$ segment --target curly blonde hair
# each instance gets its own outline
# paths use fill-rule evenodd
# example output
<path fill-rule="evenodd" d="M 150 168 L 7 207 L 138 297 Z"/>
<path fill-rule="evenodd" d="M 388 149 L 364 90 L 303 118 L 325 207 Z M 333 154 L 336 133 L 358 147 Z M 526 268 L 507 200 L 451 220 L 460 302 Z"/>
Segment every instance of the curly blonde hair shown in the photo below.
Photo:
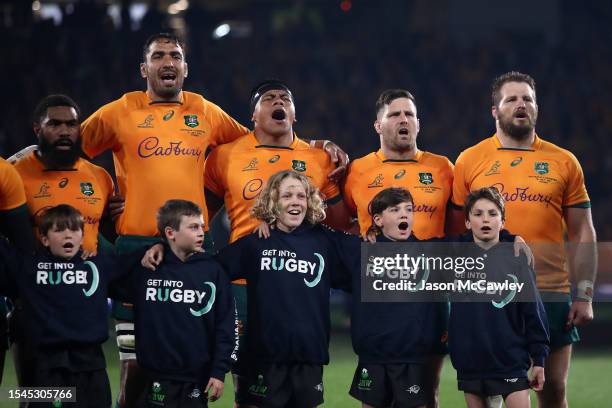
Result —
<path fill-rule="evenodd" d="M 305 189 L 307 198 L 307 209 L 305 218 L 309 223 L 314 224 L 319 223 L 325 219 L 325 204 L 321 195 L 317 187 L 313 185 L 307 177 L 293 170 L 285 170 L 272 175 L 259 195 L 256 202 L 251 211 L 251 213 L 254 217 L 271 225 L 276 223 L 279 217 L 279 191 L 282 181 L 290 177 L 301 182 Z"/>

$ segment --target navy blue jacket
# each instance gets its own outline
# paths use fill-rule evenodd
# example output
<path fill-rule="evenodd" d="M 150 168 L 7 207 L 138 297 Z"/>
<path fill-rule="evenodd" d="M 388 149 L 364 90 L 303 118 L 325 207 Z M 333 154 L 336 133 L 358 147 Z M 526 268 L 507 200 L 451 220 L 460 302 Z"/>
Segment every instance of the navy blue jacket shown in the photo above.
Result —
<path fill-rule="evenodd" d="M 236 342 L 235 331 L 235 308 L 229 280 L 220 265 L 209 254 L 199 253 L 190 256 L 184 263 L 166 245 L 164 259 L 155 272 L 140 267 L 124 278 L 112 294 L 115 298 L 134 303 L 136 340 L 136 354 L 139 365 L 153 373 L 157 378 L 180 381 L 206 384 L 211 376 L 223 381 L 230 368 Z"/>
<path fill-rule="evenodd" d="M 422 363 L 431 352 L 436 337 L 433 322 L 435 303 L 415 302 L 362 302 L 361 283 L 361 264 L 360 250 L 361 240 L 356 237 L 347 237 L 339 251 L 343 255 L 342 259 L 350 265 L 352 277 L 351 337 L 354 351 L 359 357 L 360 363 L 381 364 L 406 363 Z M 414 245 L 422 242 L 412 235 L 404 242 L 408 245 Z M 377 237 L 377 245 L 392 241 L 382 235 Z"/>
<path fill-rule="evenodd" d="M 501 308 L 493 305 L 492 301 L 485 297 L 481 302 L 452 302 L 449 326 L 449 346 L 451 358 L 459 379 L 504 378 L 526 377 L 530 366 L 530 357 L 536 366 L 544 366 L 544 362 L 549 350 L 549 338 L 545 310 L 535 285 L 535 276 L 524 255 L 515 258 L 512 247 L 498 244 L 486 251 L 475 245 L 470 252 L 471 256 L 486 256 L 485 270 L 486 280 L 500 282 L 506 279 L 509 274 L 516 276 L 520 282 L 526 283 L 521 294 Z M 465 295 L 451 295 L 451 300 L 459 300 L 458 296 Z M 526 301 L 530 299 L 537 301 Z"/>
<path fill-rule="evenodd" d="M 61 350 L 75 350 L 76 365 L 82 370 L 101 368 L 98 360 L 89 364 L 77 356 L 79 350 L 88 349 L 92 350 L 107 340 L 108 336 L 108 289 L 111 282 L 127 272 L 136 261 L 134 257 L 127 256 L 122 258 L 106 256 L 93 257 L 83 261 L 80 252 L 69 260 L 53 256 L 47 249 L 40 249 L 32 255 L 24 255 L 16 251 L 4 240 L 0 240 L 0 269 L 2 270 L 0 287 L 6 295 L 20 297 L 23 304 L 25 328 L 28 337 L 38 349 L 46 350 L 43 355 L 53 354 L 57 364 L 75 366 L 70 363 L 72 357 L 64 354 Z"/>
<path fill-rule="evenodd" d="M 247 317 L 248 321 L 247 356 L 260 362 L 326 364 L 329 360 L 328 348 L 330 332 L 330 318 L 329 297 L 330 287 L 344 287 L 350 283 L 350 275 L 339 266 L 333 241 L 343 237 L 343 233 L 331 231 L 323 226 L 304 223 L 290 234 L 275 228 L 268 239 L 261 239 L 252 234 L 244 237 L 225 248 L 219 253 L 218 258 L 232 279 L 247 278 Z"/>

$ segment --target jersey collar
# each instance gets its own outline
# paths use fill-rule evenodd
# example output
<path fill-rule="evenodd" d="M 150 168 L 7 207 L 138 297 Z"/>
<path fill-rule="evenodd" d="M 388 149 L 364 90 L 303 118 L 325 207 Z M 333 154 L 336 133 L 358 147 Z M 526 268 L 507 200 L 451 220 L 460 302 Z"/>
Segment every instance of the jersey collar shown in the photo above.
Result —
<path fill-rule="evenodd" d="M 250 132 L 247 136 L 250 140 L 251 145 L 255 148 L 276 149 L 293 150 L 297 147 L 301 140 L 298 138 L 296 133 L 293 134 L 293 139 L 292 143 L 288 146 L 280 146 L 266 145 L 260 144 L 254 134 L 254 132 Z"/>
<path fill-rule="evenodd" d="M 391 159 L 387 159 L 384 154 L 381 148 L 375 153 L 376 156 L 381 162 L 386 163 L 418 163 L 421 159 L 424 151 L 418 150 L 414 158 L 412 159 L 397 160 Z"/>
<path fill-rule="evenodd" d="M 533 144 L 528 148 L 505 148 L 502 146 L 497 134 L 494 134 L 491 139 L 495 146 L 496 150 L 513 151 L 535 151 L 541 148 L 542 141 L 536 133 Z"/>

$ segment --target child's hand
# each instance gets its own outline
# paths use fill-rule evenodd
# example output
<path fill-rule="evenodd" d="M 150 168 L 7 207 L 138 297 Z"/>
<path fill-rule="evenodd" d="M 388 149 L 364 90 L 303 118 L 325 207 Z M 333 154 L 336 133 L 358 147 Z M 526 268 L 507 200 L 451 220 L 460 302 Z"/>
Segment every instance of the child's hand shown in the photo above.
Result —
<path fill-rule="evenodd" d="M 544 367 L 537 366 L 533 366 L 531 370 L 530 377 L 530 384 L 531 388 L 535 391 L 541 391 L 543 388 L 545 380 Z"/>
<path fill-rule="evenodd" d="M 224 382 L 218 379 L 211 377 L 206 387 L 205 391 L 208 395 L 209 401 L 216 401 L 222 396 L 224 387 Z"/>
<path fill-rule="evenodd" d="M 141 265 L 146 268 L 155 271 L 157 266 L 162 262 L 164 254 L 164 249 L 162 244 L 156 244 L 146 251 L 141 261 Z"/>

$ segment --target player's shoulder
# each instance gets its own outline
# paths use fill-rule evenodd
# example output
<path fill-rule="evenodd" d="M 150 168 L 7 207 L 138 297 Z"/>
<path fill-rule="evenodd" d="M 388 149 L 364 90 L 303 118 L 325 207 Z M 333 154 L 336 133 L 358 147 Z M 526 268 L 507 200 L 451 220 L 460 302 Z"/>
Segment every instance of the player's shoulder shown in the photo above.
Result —
<path fill-rule="evenodd" d="M 19 158 L 13 165 L 14 169 L 21 175 L 34 171 L 35 169 L 42 168 L 40 163 L 38 159 L 37 159 L 35 155 L 37 150 L 32 150 L 27 153 Z"/>
<path fill-rule="evenodd" d="M 461 160 L 469 162 L 471 158 L 474 159 L 485 156 L 493 152 L 497 149 L 493 140 L 494 136 L 492 136 L 483 140 L 476 144 L 463 150 L 460 154 L 457 160 L 458 162 Z"/>
<path fill-rule="evenodd" d="M 110 174 L 102 167 L 97 165 L 86 159 L 80 157 L 79 161 L 81 168 L 87 171 L 88 171 L 94 175 L 98 178 L 102 178 L 107 179 L 105 178 L 110 177 Z"/>
<path fill-rule="evenodd" d="M 251 140 L 251 133 L 244 135 L 239 137 L 233 141 L 226 143 L 224 143 L 214 148 L 211 154 L 220 155 L 227 155 L 232 154 L 232 155 L 247 151 L 253 151 L 253 144 Z"/>
<path fill-rule="evenodd" d="M 100 108 L 101 111 L 112 112 L 116 112 L 128 110 L 133 110 L 145 108 L 148 105 L 146 93 L 143 91 L 133 91 L 124 94 L 119 98 L 108 103 L 104 105 Z"/>
<path fill-rule="evenodd" d="M 421 161 L 425 164 L 443 168 L 445 167 L 452 168 L 453 166 L 450 160 L 446 156 L 437 154 L 427 151 L 423 151 Z"/>
<path fill-rule="evenodd" d="M 352 161 L 348 171 L 360 172 L 364 172 L 372 168 L 380 165 L 381 163 L 376 154 L 376 152 L 371 152 L 371 153 L 356 159 Z"/>
<path fill-rule="evenodd" d="M 559 160 L 577 161 L 576 156 L 569 150 L 559 146 L 552 142 L 541 139 L 540 138 L 541 142 L 540 151 L 548 155 L 552 155 L 556 156 Z"/>

